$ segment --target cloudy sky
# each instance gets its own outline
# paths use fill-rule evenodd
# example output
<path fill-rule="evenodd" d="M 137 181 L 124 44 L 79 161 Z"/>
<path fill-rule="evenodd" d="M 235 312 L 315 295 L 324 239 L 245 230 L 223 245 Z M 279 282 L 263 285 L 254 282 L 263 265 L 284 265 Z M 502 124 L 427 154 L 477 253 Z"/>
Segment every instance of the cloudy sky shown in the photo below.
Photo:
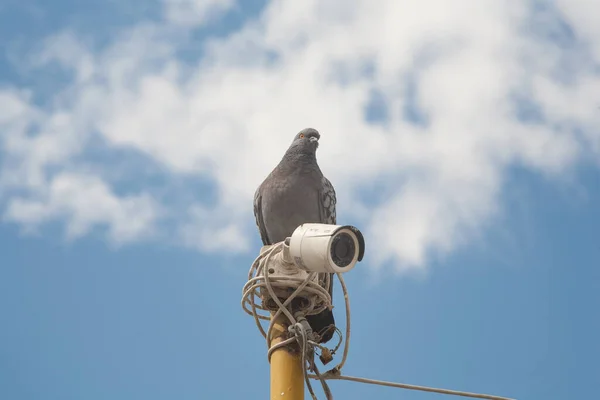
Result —
<path fill-rule="evenodd" d="M 353 307 L 353 341 L 346 374 L 532 399 L 592 398 L 598 375 L 600 323 L 594 316 L 600 304 L 600 28 L 600 3 L 588 0 L 430 0 L 410 1 L 378 0 L 227 0 L 29 1 L 3 0 L 0 4 L 0 360 L 0 397 L 14 399 L 132 399 L 265 398 L 269 392 L 265 342 L 238 305 L 248 269 L 261 246 L 251 210 L 254 190 L 277 163 L 293 137 L 301 128 L 314 127 L 323 134 L 317 160 L 338 193 L 338 222 L 357 225 L 365 234 L 368 249 L 363 263 L 347 276 Z M 440 396 L 333 381 L 333 394 L 349 399 L 380 398 L 434 399 Z M 336 314 L 342 321 L 342 300 L 337 289 Z"/>

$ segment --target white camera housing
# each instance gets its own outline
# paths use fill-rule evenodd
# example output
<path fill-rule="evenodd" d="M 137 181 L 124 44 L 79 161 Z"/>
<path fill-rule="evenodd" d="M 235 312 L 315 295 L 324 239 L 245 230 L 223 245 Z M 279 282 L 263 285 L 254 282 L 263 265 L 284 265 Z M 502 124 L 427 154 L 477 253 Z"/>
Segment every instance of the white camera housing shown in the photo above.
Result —
<path fill-rule="evenodd" d="M 365 243 L 362 233 L 355 227 L 348 225 L 337 225 L 313 223 L 306 223 L 296 228 L 289 240 L 289 246 L 290 254 L 295 265 L 299 268 L 309 272 L 332 273 L 343 273 L 353 269 L 356 263 L 362 260 L 365 249 Z"/>

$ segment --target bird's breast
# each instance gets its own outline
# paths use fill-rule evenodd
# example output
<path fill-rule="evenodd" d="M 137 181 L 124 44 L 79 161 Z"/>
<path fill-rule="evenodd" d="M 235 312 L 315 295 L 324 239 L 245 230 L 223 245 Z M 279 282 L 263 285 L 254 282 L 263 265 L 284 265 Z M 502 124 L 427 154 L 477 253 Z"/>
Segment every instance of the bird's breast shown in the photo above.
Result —
<path fill-rule="evenodd" d="M 265 222 L 265 226 L 269 237 L 273 243 L 281 241 L 290 236 L 297 227 L 304 223 L 311 222 L 319 222 L 319 198 L 318 191 L 306 181 L 298 178 L 294 184 L 290 184 L 290 180 L 285 180 L 264 195 L 262 201 L 263 217 Z"/>

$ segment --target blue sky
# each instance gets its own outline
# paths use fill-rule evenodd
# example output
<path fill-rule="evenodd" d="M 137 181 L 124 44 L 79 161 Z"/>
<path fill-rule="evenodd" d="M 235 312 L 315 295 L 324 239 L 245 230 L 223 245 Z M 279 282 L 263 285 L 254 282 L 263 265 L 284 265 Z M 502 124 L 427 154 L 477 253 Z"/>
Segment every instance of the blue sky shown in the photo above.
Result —
<path fill-rule="evenodd" d="M 266 398 L 270 389 L 264 340 L 239 304 L 248 269 L 260 246 L 251 207 L 253 191 L 275 165 L 295 133 L 308 125 L 320 129 L 319 163 L 338 191 L 338 221 L 360 226 L 368 242 L 365 260 L 345 277 L 351 294 L 353 330 L 347 375 L 531 399 L 593 398 L 598 375 L 600 324 L 595 316 L 600 302 L 600 178 L 598 172 L 600 157 L 600 29 L 591 16 L 600 14 L 600 6 L 582 1 L 519 2 L 459 0 L 449 9 L 443 0 L 429 0 L 411 4 L 389 1 L 330 2 L 186 0 L 104 2 L 96 1 L 19 2 L 6 0 L 0 8 L 0 156 L 0 399 L 129 399 Z M 336 398 L 443 398 L 439 395 L 345 382 L 330 383 Z M 343 302 L 339 286 L 334 301 L 337 320 L 342 322 Z"/>

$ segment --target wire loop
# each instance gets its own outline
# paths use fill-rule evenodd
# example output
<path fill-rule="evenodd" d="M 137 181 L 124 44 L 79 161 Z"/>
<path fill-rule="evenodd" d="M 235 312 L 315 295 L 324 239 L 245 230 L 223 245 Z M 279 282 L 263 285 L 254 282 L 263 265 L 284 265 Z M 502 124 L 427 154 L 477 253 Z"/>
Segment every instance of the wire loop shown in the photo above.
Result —
<path fill-rule="evenodd" d="M 268 265 L 272 258 L 283 250 L 284 242 L 279 242 L 264 251 L 255 259 L 248 273 L 248 282 L 243 286 L 241 304 L 244 311 L 253 316 L 258 329 L 266 340 L 268 349 L 267 356 L 270 362 L 272 353 L 277 349 L 297 343 L 301 351 L 304 378 L 307 388 L 313 399 L 318 400 L 309 379 L 318 379 L 328 400 L 334 399 L 326 380 L 346 380 L 370 384 L 468 397 L 495 400 L 514 400 L 508 398 L 490 395 L 435 388 L 347 376 L 341 375 L 341 369 L 345 365 L 349 351 L 351 319 L 349 294 L 342 274 L 336 273 L 341 285 L 344 296 L 346 316 L 346 334 L 344 340 L 338 328 L 335 328 L 340 338 L 336 346 L 332 349 L 327 349 L 316 341 L 314 337 L 315 332 L 308 330 L 302 322 L 306 322 L 304 317 L 308 314 L 317 314 L 327 308 L 332 308 L 332 300 L 329 292 L 314 279 L 317 273 L 309 273 L 305 279 L 292 276 L 270 276 Z M 325 349 L 333 355 L 339 348 L 343 340 L 344 346 L 341 361 L 333 368 L 322 375 L 314 361 L 315 349 Z M 290 337 L 271 347 L 270 338 L 275 321 L 282 313 L 289 321 Z M 291 308 L 292 301 L 301 293 L 308 293 L 316 299 L 308 309 L 293 315 Z M 275 292 L 275 288 L 296 288 L 282 303 Z M 275 313 L 267 306 L 264 294 L 264 289 L 277 307 Z M 270 320 L 268 327 L 265 331 L 261 321 Z"/>

